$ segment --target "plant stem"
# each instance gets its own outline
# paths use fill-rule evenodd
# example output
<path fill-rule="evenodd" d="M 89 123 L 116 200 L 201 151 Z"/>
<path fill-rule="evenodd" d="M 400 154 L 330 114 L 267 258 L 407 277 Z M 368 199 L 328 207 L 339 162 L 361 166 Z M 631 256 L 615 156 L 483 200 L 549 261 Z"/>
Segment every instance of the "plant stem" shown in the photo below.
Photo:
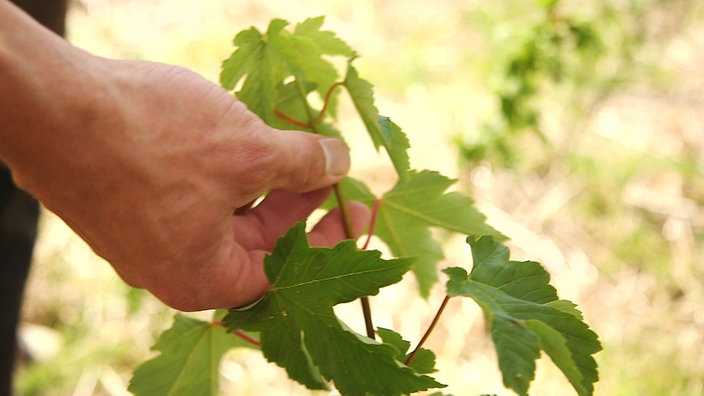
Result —
<path fill-rule="evenodd" d="M 261 346 L 260 342 L 240 331 L 236 330 L 232 332 L 232 334 L 246 341 L 255 346 L 259 347 Z"/>
<path fill-rule="evenodd" d="M 245 333 L 241 331 L 237 330 L 234 330 L 230 332 L 230 333 L 244 340 L 257 347 L 261 347 L 261 343 L 257 340 L 251 337 Z M 211 324 L 216 326 L 225 328 L 224 324 L 220 321 L 215 321 Z"/>
<path fill-rule="evenodd" d="M 306 98 L 307 94 L 301 79 L 296 75 L 295 80 L 296 87 L 303 103 L 309 122 L 309 127 L 315 134 L 320 134 L 317 128 L 318 123 L 322 117 L 323 112 L 327 106 L 327 102 L 331 95 L 332 90 L 337 87 L 337 83 L 333 85 L 326 96 L 326 102 L 320 114 L 316 116 L 308 103 Z M 350 216 L 346 198 L 340 188 L 339 184 L 335 184 L 333 188 L 340 211 L 347 239 L 356 239 Z M 372 339 L 375 339 L 375 333 L 372 320 L 371 307 L 367 296 L 360 298 L 361 302 L 367 336 Z"/>
<path fill-rule="evenodd" d="M 308 125 L 314 133 L 319 134 L 317 127 L 317 116 L 315 115 L 306 98 L 307 94 L 304 86 L 299 76 L 295 76 L 295 84 L 304 106 L 305 111 L 309 121 Z"/>
<path fill-rule="evenodd" d="M 334 193 L 339 206 L 342 220 L 345 231 L 346 238 L 351 239 L 355 239 L 355 235 L 354 231 L 352 227 L 351 218 L 349 212 L 349 208 L 347 200 L 338 183 L 333 186 Z"/>
<path fill-rule="evenodd" d="M 291 117 L 276 109 L 274 109 L 274 114 L 286 121 L 303 128 L 308 128 L 312 127 L 309 124 L 301 122 L 301 121 L 294 119 Z"/>
<path fill-rule="evenodd" d="M 329 104 L 333 91 L 338 87 L 344 85 L 344 82 L 337 82 L 332 85 L 331 86 L 327 92 L 324 100 L 324 104 L 318 115 L 315 120 L 316 123 L 321 121 L 324 116 L 325 113 Z"/>
<path fill-rule="evenodd" d="M 372 318 L 371 307 L 369 298 L 366 296 L 360 298 L 361 305 L 362 307 L 363 315 L 365 322 L 365 326 L 367 337 L 373 340 L 375 339 L 375 332 L 373 323 Z"/>
<path fill-rule="evenodd" d="M 449 295 L 446 295 L 439 308 L 433 320 L 418 344 L 408 357 L 405 362 L 406 365 L 409 365 L 410 363 L 426 341 L 438 322 L 440 317 L 449 301 L 450 297 Z"/>
<path fill-rule="evenodd" d="M 363 297 L 361 300 L 362 308 L 365 319 L 366 330 L 368 337 L 374 339 L 374 329 L 371 314 L 371 309 L 368 297 Z M 365 250 L 367 249 L 373 235 L 374 235 L 374 231 L 379 208 L 381 201 L 380 199 L 376 199 L 373 206 L 372 213 L 369 226 L 368 235 L 366 240 L 361 250 Z"/>
<path fill-rule="evenodd" d="M 375 229 L 379 208 L 382 199 L 375 199 L 373 207 L 369 227 L 367 238 L 363 245 L 362 250 L 367 250 Z"/>

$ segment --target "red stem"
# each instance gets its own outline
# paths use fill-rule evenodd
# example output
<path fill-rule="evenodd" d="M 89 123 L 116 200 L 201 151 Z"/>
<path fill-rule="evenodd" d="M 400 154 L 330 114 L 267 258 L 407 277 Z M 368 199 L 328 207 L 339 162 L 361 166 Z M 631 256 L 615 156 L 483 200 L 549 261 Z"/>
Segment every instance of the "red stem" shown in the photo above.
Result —
<path fill-rule="evenodd" d="M 446 295 L 434 318 L 429 327 L 426 331 L 419 343 L 416 347 L 408 357 L 405 362 L 406 365 L 409 365 L 417 353 L 428 338 L 438 322 L 440 317 L 444 310 L 451 296 Z"/>
<path fill-rule="evenodd" d="M 370 339 L 375 339 L 375 333 L 373 324 L 371 316 L 371 308 L 369 298 L 365 296 L 360 299 L 364 316 L 367 335 Z M 376 199 L 372 211 L 370 223 L 367 238 L 362 249 L 366 250 L 374 233 L 374 231 L 380 200 Z"/>
<path fill-rule="evenodd" d="M 255 346 L 260 347 L 261 345 L 259 341 L 242 332 L 238 330 L 235 330 L 230 333 L 246 341 Z M 213 325 L 225 328 L 225 327 L 221 321 L 216 321 L 212 322 Z"/>
<path fill-rule="evenodd" d="M 332 93 L 338 87 L 344 85 L 344 82 L 337 82 L 332 84 L 326 94 L 323 107 L 320 111 L 314 122 L 315 124 L 319 123 L 322 119 L 328 107 Z M 278 110 L 279 109 L 274 109 L 274 114 L 286 121 L 303 128 L 310 128 L 311 126 L 310 122 L 306 123 L 295 119 Z"/>
<path fill-rule="evenodd" d="M 299 126 L 303 128 L 308 128 L 311 126 L 309 123 L 305 123 L 290 117 L 277 109 L 274 109 L 274 113 L 279 117 L 295 125 Z"/>
<path fill-rule="evenodd" d="M 330 101 L 331 96 L 334 90 L 338 87 L 344 85 L 344 82 L 337 82 L 333 84 L 332 84 L 326 94 L 323 107 L 319 113 L 319 114 L 315 121 L 317 123 L 321 121 L 326 111 Z"/>
<path fill-rule="evenodd" d="M 367 250 L 369 244 L 374 233 L 378 212 L 381 200 L 379 199 L 375 199 L 373 207 L 369 227 L 368 234 L 365 242 L 361 250 Z"/>
<path fill-rule="evenodd" d="M 240 331 L 236 330 L 231 333 L 254 345 L 258 347 L 260 347 L 260 342 L 244 333 Z"/>

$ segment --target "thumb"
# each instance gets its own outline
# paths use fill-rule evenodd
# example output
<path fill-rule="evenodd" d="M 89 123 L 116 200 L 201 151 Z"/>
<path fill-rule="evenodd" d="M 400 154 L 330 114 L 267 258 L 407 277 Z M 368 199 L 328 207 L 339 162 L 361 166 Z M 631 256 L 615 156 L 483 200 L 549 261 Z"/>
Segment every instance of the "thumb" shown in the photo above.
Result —
<path fill-rule="evenodd" d="M 265 185 L 259 186 L 266 190 L 281 190 L 297 193 L 302 193 L 320 189 L 335 184 L 344 178 L 350 167 L 350 159 L 348 147 L 341 139 L 326 137 L 302 131 L 285 131 L 270 129 L 264 133 L 269 152 L 266 156 L 271 159 L 263 165 L 267 169 L 256 169 L 258 173 L 265 175 Z"/>

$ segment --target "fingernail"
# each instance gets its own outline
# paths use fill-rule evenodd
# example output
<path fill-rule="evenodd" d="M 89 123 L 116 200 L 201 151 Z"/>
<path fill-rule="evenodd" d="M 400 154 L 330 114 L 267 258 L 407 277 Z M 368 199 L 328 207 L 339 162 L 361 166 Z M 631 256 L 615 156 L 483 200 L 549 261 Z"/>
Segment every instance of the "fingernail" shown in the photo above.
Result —
<path fill-rule="evenodd" d="M 326 173 L 333 176 L 341 176 L 346 175 L 350 167 L 350 158 L 348 149 L 346 145 L 342 140 L 334 138 L 324 138 L 319 140 L 321 146 L 326 160 Z"/>

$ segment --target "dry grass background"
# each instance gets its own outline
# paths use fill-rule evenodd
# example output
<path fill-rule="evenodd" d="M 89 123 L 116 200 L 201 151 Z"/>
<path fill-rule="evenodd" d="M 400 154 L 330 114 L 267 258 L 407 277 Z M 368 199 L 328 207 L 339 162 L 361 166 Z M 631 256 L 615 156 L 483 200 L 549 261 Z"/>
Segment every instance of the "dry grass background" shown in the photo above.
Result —
<path fill-rule="evenodd" d="M 600 334 L 606 351 L 597 355 L 602 381 L 596 385 L 596 395 L 703 394 L 704 388 L 704 250 L 701 245 L 704 225 L 704 129 L 704 17 L 697 7 L 671 37 L 645 47 L 660 58 L 669 78 L 666 86 L 646 82 L 612 96 L 587 119 L 569 158 L 557 157 L 538 171 L 510 171 L 486 163 L 468 170 L 458 166 L 456 151 L 450 143 L 455 133 L 474 129 L 491 107 L 487 86 L 472 66 L 473 58 L 487 48 L 466 18 L 478 5 L 460 1 L 419 1 L 391 2 L 360 0 L 353 3 L 317 0 L 285 1 L 216 0 L 200 1 L 83 0 L 74 2 L 69 23 L 69 39 L 79 47 L 106 57 L 144 59 L 187 66 L 216 82 L 221 61 L 232 51 L 231 40 L 235 33 L 252 25 L 262 28 L 275 16 L 295 23 L 311 16 L 327 15 L 326 24 L 360 52 L 359 73 L 376 85 L 377 106 L 405 129 L 411 141 L 413 167 L 435 169 L 459 179 L 492 223 L 509 237 L 514 258 L 539 260 L 548 268 L 560 295 L 579 303 L 592 327 Z M 36 361 L 23 367 L 19 378 L 23 395 L 123 395 L 132 369 L 151 355 L 148 349 L 159 332 L 169 326 L 172 312 L 144 292 L 127 289 L 110 269 L 50 213 L 44 213 L 41 234 L 26 301 L 22 334 Z M 450 385 L 446 391 L 455 395 L 512 394 L 502 387 L 494 355 L 478 309 L 472 301 L 453 301 L 428 346 L 438 354 L 439 380 Z M 234 351 L 222 365 L 224 394 L 306 395 L 310 393 L 285 377 L 282 371 L 251 351 Z M 442 298 L 442 286 L 438 286 L 427 301 L 415 297 L 411 277 L 401 285 L 388 288 L 372 300 L 377 325 L 394 328 L 416 343 Z M 393 182 L 390 167 L 369 148 L 352 137 L 354 174 L 382 188 Z M 531 395 L 574 394 L 560 373 L 543 358 Z M 468 252 L 459 238 L 448 239 L 447 261 L 442 266 L 469 265 Z M 337 310 L 359 329 L 357 304 Z M 345 134 L 363 133 L 358 123 L 342 119 Z M 526 151 L 527 157 L 541 152 Z"/>

